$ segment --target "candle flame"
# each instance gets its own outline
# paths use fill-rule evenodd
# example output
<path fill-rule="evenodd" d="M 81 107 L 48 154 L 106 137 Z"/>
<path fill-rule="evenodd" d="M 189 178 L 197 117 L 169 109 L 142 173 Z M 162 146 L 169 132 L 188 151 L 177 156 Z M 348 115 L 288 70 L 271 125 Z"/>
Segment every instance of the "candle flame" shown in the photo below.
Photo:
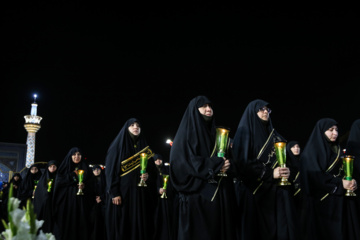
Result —
<path fill-rule="evenodd" d="M 171 147 L 173 143 L 173 141 L 169 139 L 166 140 L 166 141 L 167 145 L 168 143 Z"/>

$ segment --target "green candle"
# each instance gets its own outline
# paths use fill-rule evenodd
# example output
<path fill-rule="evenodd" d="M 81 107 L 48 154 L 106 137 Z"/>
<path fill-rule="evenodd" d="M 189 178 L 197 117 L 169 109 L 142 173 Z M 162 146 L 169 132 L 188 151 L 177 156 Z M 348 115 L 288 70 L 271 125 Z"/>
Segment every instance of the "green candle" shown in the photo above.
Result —
<path fill-rule="evenodd" d="M 343 166 L 345 175 L 345 179 L 350 181 L 352 180 L 353 168 L 353 162 L 354 158 L 351 156 L 346 156 L 344 157 L 343 158 Z"/>
<path fill-rule="evenodd" d="M 83 182 L 83 178 L 84 170 L 78 170 L 78 175 L 79 183 L 82 183 Z"/>
<path fill-rule="evenodd" d="M 140 158 L 140 166 L 141 168 L 140 173 L 142 174 L 146 173 L 147 164 L 148 160 L 147 155 L 146 153 L 141 153 Z"/>
<path fill-rule="evenodd" d="M 53 179 L 49 179 L 48 182 L 48 187 L 47 191 L 50 192 L 51 192 L 52 185 L 53 181 Z"/>
<path fill-rule="evenodd" d="M 216 138 L 217 152 L 217 156 L 220 157 L 224 157 L 226 152 L 227 144 L 229 136 L 229 130 L 224 128 L 217 128 L 216 131 Z"/>
<path fill-rule="evenodd" d="M 276 157 L 278 162 L 281 167 L 284 167 L 286 162 L 286 142 L 276 142 L 275 145 L 275 151 Z"/>
<path fill-rule="evenodd" d="M 167 188 L 167 184 L 169 176 L 170 175 L 163 175 L 163 189 L 166 189 Z"/>

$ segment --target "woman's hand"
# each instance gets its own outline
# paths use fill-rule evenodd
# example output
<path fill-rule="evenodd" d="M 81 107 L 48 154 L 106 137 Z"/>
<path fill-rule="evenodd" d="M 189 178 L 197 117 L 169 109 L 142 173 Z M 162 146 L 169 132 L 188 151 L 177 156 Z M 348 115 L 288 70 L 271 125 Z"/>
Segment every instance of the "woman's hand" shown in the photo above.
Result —
<path fill-rule="evenodd" d="M 225 173 L 230 167 L 230 161 L 224 157 L 223 160 L 224 158 L 224 164 L 220 170 L 221 172 Z"/>
<path fill-rule="evenodd" d="M 112 203 L 115 205 L 121 205 L 121 197 L 119 196 L 112 198 Z"/>
<path fill-rule="evenodd" d="M 357 189 L 357 183 L 355 179 L 352 179 L 351 181 L 343 179 L 342 180 L 344 189 L 354 191 Z"/>
<path fill-rule="evenodd" d="M 144 181 L 146 181 L 147 180 L 149 176 L 148 173 L 144 173 L 139 177 Z"/>
<path fill-rule="evenodd" d="M 281 177 L 289 178 L 290 174 L 290 169 L 286 167 L 278 167 L 274 169 L 273 174 L 273 178 L 276 179 L 283 178 Z"/>
<path fill-rule="evenodd" d="M 165 192 L 166 192 L 166 189 L 160 188 L 159 191 L 160 196 L 161 195 Z"/>

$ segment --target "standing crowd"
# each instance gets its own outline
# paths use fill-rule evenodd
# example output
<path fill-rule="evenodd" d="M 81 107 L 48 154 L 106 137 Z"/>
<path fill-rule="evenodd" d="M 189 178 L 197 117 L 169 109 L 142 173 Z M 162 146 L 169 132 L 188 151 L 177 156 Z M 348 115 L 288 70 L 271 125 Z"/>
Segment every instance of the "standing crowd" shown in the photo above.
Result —
<path fill-rule="evenodd" d="M 271 111 L 269 102 L 259 99 L 250 101 L 243 113 L 233 138 L 229 139 L 224 156 L 217 154 L 217 129 L 220 125 L 215 120 L 215 114 L 212 103 L 206 96 L 197 96 L 190 101 L 181 120 L 172 144 L 168 161 L 160 154 L 154 153 L 144 136 L 139 119 L 133 118 L 128 119 L 110 145 L 105 160 L 105 169 L 98 165 L 91 167 L 83 160 L 81 149 L 73 146 L 61 162 L 49 161 L 46 170 L 42 173 L 36 164 L 30 167 L 24 178 L 16 172 L 2 192 L 1 219 L 7 220 L 6 206 L 8 187 L 13 185 L 13 195 L 21 201 L 21 207 L 31 198 L 38 220 L 44 220 L 42 231 L 53 233 L 57 240 L 105 239 L 112 240 L 272 240 L 360 240 L 360 195 L 357 191 L 357 182 L 360 178 L 360 119 L 353 121 L 345 148 L 340 147 L 338 124 L 334 118 L 322 118 L 317 121 L 304 147 L 295 139 L 286 139 L 276 129 L 270 117 Z M 279 162 L 279 154 L 274 144 L 279 142 L 286 142 L 285 164 Z M 350 157 L 355 160 L 350 165 L 344 161 Z M 148 157 L 144 168 L 143 153 Z"/>

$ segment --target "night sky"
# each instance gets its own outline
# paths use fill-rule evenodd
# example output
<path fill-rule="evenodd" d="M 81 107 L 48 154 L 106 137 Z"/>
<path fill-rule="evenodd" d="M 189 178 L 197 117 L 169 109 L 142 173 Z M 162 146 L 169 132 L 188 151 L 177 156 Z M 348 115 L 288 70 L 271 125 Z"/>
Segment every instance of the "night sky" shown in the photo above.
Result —
<path fill-rule="evenodd" d="M 36 135 L 36 162 L 46 162 L 52 159 L 61 161 L 73 146 L 81 147 L 88 163 L 103 163 L 109 146 L 127 119 L 133 117 L 138 118 L 142 125 L 142 131 L 153 151 L 162 154 L 167 161 L 170 148 L 165 142 L 167 138 L 173 138 L 189 101 L 197 95 L 205 95 L 212 100 L 217 124 L 231 128 L 230 138 L 234 134 L 244 109 L 250 101 L 260 98 L 269 102 L 273 111 L 271 115 L 274 128 L 288 140 L 298 140 L 304 145 L 317 120 L 324 117 L 331 117 L 338 121 L 342 143 L 346 140 L 346 135 L 353 121 L 360 117 L 359 103 L 360 49 L 358 34 L 359 13 L 351 5 L 288 5 L 239 3 L 231 4 L 200 1 L 191 4 L 149 3 L 136 2 L 123 4 L 103 1 L 28 1 L 24 3 L 8 1 L 2 7 L 1 84 L 2 99 L 0 125 L 0 142 L 25 144 L 27 135 L 24 125 L 24 115 L 29 115 L 34 93 L 38 94 L 38 115 L 42 117 L 41 128 Z"/>

